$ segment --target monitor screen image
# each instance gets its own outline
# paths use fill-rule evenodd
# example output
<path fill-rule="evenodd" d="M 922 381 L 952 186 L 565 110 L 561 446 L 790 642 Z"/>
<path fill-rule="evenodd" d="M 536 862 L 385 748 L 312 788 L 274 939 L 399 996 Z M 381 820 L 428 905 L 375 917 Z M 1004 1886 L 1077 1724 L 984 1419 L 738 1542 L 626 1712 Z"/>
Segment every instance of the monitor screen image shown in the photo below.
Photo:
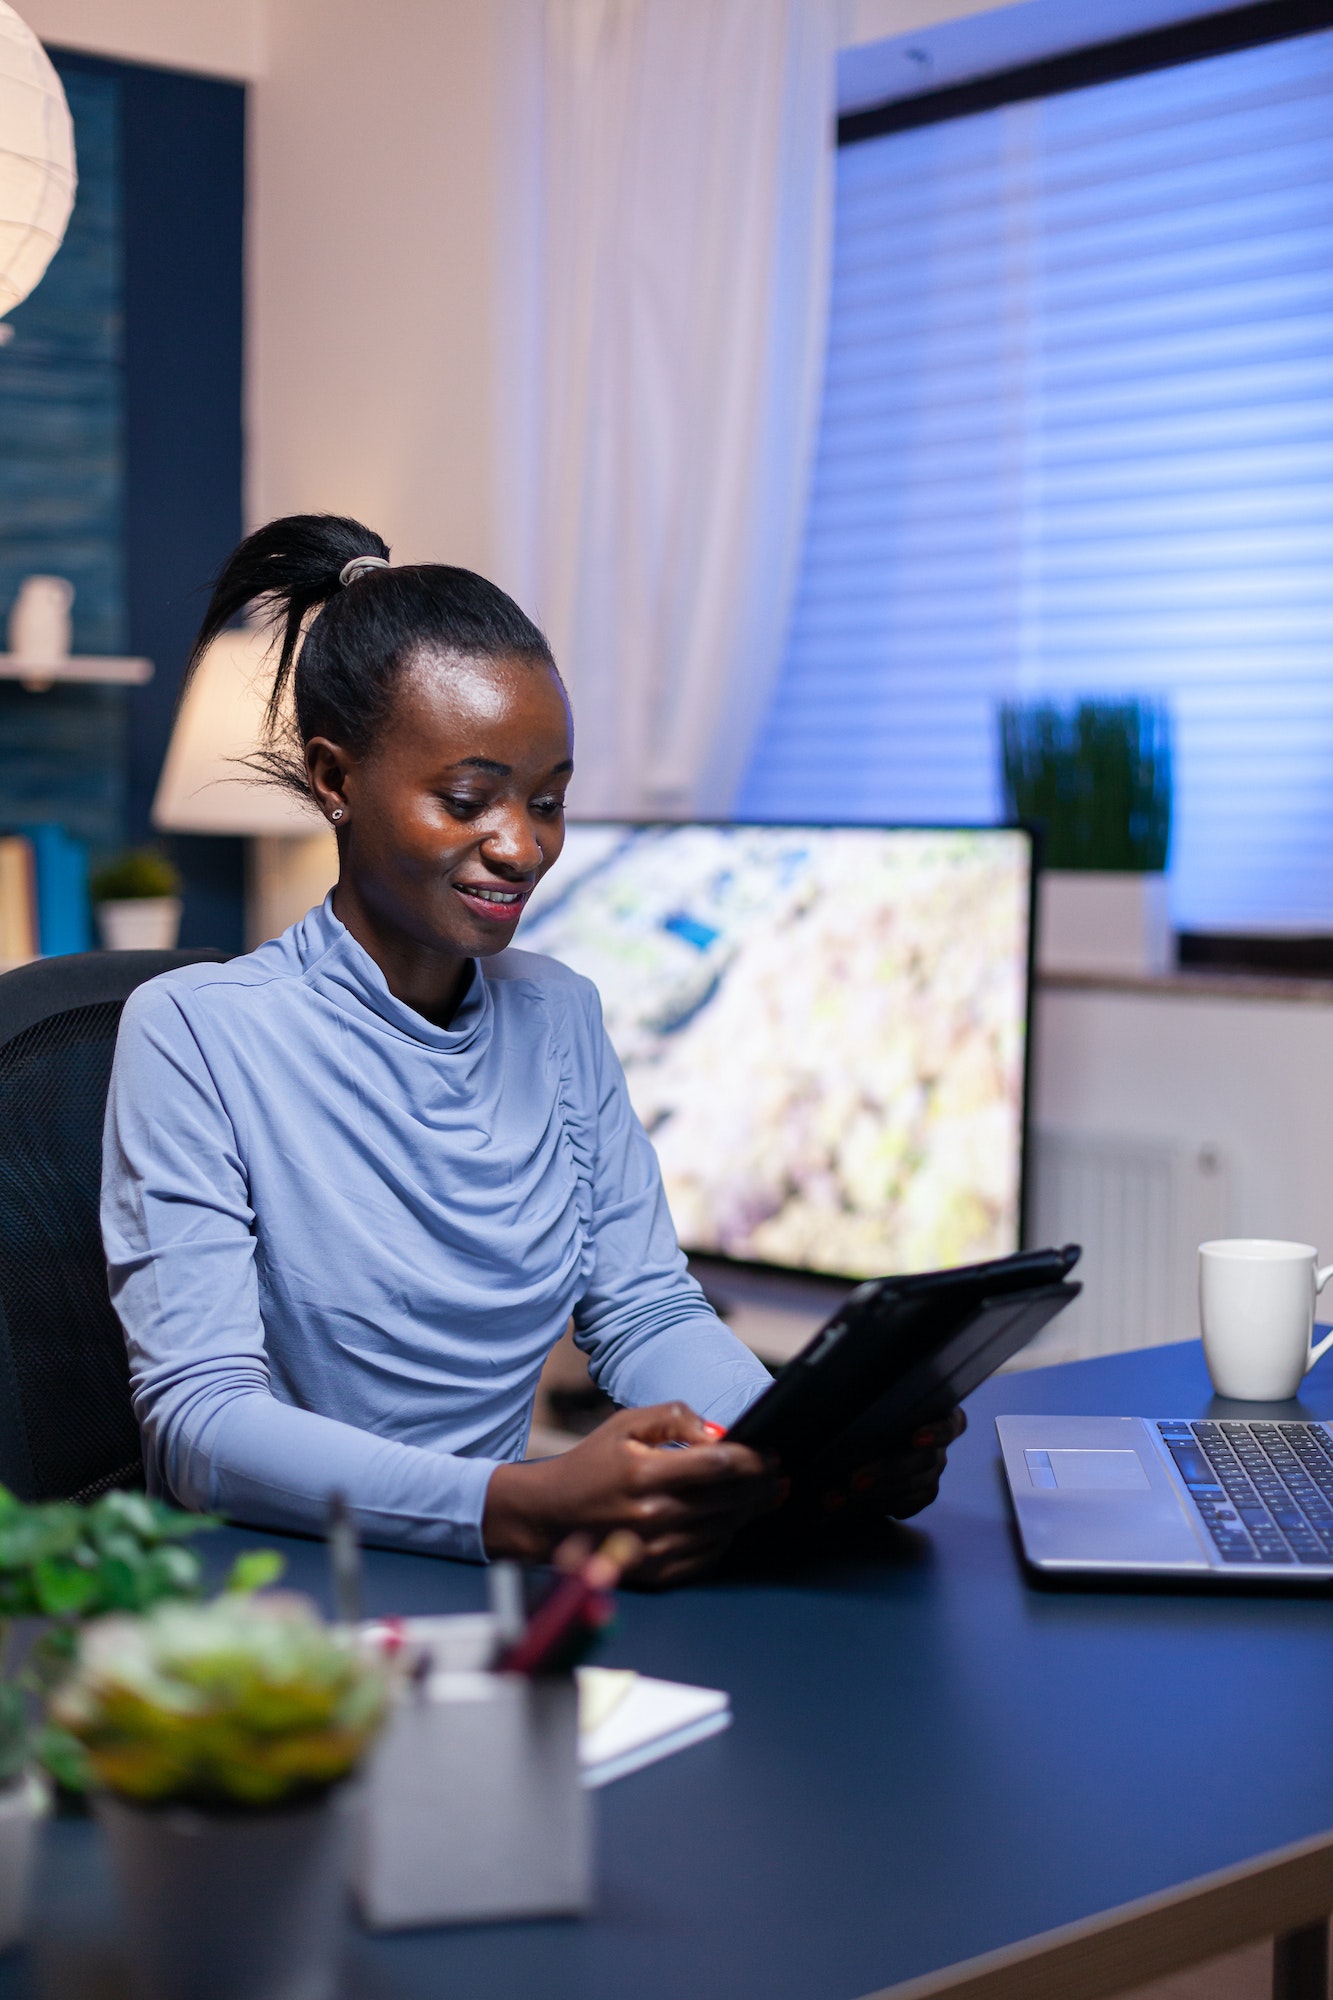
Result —
<path fill-rule="evenodd" d="M 710 825 L 571 824 L 563 856 L 532 896 L 515 944 L 558 958 L 595 982 L 635 1109 L 655 1145 L 679 1239 L 690 1252 L 854 1278 L 943 1267 L 1007 1254 L 1019 1248 L 1032 856 L 1023 830 Z"/>

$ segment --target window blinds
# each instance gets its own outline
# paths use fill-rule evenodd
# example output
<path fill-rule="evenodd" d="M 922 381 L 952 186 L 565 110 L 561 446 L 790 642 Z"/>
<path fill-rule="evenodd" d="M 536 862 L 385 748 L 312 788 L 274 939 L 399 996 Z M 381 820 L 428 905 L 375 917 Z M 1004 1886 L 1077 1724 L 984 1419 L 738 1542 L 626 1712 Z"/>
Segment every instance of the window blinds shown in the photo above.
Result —
<path fill-rule="evenodd" d="M 1169 697 L 1177 733 L 1173 900 L 1178 928 L 1219 931 L 1333 929 L 1333 33 L 1324 32 L 843 147 L 839 155 L 833 292 L 824 405 L 801 581 L 784 665 L 737 809 L 750 818 L 989 819 L 998 808 L 995 706 L 1006 696 L 1144 691 Z"/>

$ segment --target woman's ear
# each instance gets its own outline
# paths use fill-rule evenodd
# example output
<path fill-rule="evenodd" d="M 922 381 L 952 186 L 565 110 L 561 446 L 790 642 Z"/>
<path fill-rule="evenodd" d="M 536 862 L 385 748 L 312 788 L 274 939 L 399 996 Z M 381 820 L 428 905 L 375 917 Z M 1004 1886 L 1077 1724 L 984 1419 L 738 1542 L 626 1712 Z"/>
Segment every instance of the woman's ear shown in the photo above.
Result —
<path fill-rule="evenodd" d="M 307 774 L 313 799 L 326 819 L 338 830 L 346 827 L 348 816 L 347 777 L 351 760 L 343 749 L 328 739 L 317 737 L 307 741 L 304 750 Z"/>

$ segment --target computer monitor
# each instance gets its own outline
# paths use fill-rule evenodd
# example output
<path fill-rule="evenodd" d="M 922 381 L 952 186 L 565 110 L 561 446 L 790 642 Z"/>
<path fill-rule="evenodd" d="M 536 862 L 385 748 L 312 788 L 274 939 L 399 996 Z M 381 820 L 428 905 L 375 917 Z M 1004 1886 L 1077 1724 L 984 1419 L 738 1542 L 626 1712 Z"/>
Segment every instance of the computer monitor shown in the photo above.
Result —
<path fill-rule="evenodd" d="M 656 1147 L 678 1236 L 689 1252 L 850 1279 L 943 1267 L 1004 1255 L 1020 1247 L 1028 1032 L 1033 851 L 1025 829 L 687 824 L 570 824 L 563 856 L 532 898 L 515 944 L 554 956 L 594 980 L 634 1106 Z"/>

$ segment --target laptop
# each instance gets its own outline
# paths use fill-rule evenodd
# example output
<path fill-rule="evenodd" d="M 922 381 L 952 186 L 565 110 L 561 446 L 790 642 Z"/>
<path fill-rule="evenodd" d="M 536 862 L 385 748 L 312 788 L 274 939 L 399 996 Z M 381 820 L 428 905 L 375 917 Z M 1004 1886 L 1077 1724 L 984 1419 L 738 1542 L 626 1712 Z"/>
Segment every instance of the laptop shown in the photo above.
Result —
<path fill-rule="evenodd" d="M 1333 1580 L 1333 1426 L 1320 1422 L 1257 1416 L 1214 1420 L 1122 1417 L 1002 1416 L 995 1421 L 1024 1555 L 1032 1569 L 1054 1575 L 1180 1576 L 1242 1584 Z"/>

